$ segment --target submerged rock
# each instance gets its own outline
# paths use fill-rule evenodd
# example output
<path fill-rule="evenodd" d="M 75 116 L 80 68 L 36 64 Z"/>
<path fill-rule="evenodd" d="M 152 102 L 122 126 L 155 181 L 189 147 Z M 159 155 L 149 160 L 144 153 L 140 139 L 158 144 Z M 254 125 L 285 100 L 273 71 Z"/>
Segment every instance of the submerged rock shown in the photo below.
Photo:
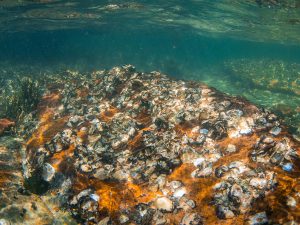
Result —
<path fill-rule="evenodd" d="M 189 213 L 185 215 L 182 220 L 180 224 L 183 225 L 201 225 L 203 224 L 203 220 L 202 220 L 201 216 L 200 216 L 196 213 Z"/>
<path fill-rule="evenodd" d="M 55 170 L 49 163 L 45 163 L 45 164 L 42 170 L 42 177 L 45 181 L 49 181 L 48 182 L 52 180 L 55 174 Z"/>
<path fill-rule="evenodd" d="M 163 211 L 170 212 L 173 210 L 173 202 L 168 198 L 164 197 L 160 197 L 156 199 L 154 203 L 154 206 L 158 209 Z"/>
<path fill-rule="evenodd" d="M 25 155 L 25 149 L 23 148 L 24 140 L 7 136 L 7 137 L 0 137 L 0 187 L 1 191 L 0 198 L 0 224 L 6 225 L 21 224 L 35 225 L 38 224 L 58 224 L 67 223 L 65 224 L 76 225 L 75 220 L 71 217 L 69 213 L 57 208 L 60 205 L 55 202 L 55 196 L 50 195 L 51 200 L 49 202 L 46 195 L 42 197 L 33 193 L 23 186 L 26 182 L 22 173 L 25 165 L 22 165 Z M 50 181 L 53 177 L 52 172 L 41 175 L 47 180 Z M 51 170 L 52 166 L 46 163 L 46 171 Z"/>
<path fill-rule="evenodd" d="M 158 72 L 144 73 L 136 72 L 133 66 L 114 67 L 109 71 L 97 71 L 91 74 L 89 78 L 78 73 L 68 73 L 54 81 L 61 85 L 55 91 L 60 97 L 53 109 L 40 112 L 43 119 L 27 143 L 26 170 L 28 177 L 39 176 L 47 182 L 51 181 L 46 193 L 59 193 L 59 198 L 79 221 L 88 224 L 203 224 L 218 224 L 223 220 L 236 221 L 237 216 L 243 216 L 244 222 L 249 221 L 266 220 L 263 214 L 254 217 L 248 216 L 257 210 L 258 205 L 268 210 L 276 200 L 266 201 L 270 197 L 274 199 L 283 199 L 275 190 L 292 184 L 286 184 L 284 179 L 276 179 L 280 176 L 291 180 L 292 172 L 300 170 L 294 160 L 298 160 L 299 144 L 292 139 L 275 115 L 250 103 L 243 99 L 226 95 L 201 83 L 173 80 Z M 280 216 L 267 219 L 275 223 L 286 219 Z M 293 210 L 287 210 L 290 216 L 297 216 Z"/>
<path fill-rule="evenodd" d="M 268 224 L 269 221 L 267 217 L 266 212 L 260 212 L 249 218 L 248 224 L 251 225 L 263 225 Z"/>

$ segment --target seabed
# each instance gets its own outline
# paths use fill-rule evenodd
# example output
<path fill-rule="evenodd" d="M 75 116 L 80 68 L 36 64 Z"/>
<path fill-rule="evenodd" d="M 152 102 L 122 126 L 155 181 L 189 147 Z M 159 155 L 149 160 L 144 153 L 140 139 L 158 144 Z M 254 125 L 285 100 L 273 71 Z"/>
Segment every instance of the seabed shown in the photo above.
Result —
<path fill-rule="evenodd" d="M 50 81 L 35 87 L 43 90 L 35 111 L 26 115 L 19 115 L 17 123 L 8 120 L 1 120 L 2 133 L 16 131 L 14 136 L 4 136 L 1 140 L 1 166 L 2 208 L 0 215 L 2 224 L 181 224 L 281 224 L 299 221 L 299 158 L 300 144 L 298 139 L 290 133 L 279 117 L 269 111 L 254 105 L 243 98 L 230 96 L 199 82 L 176 80 L 158 72 L 144 73 L 139 72 L 129 65 L 105 71 L 95 71 L 89 74 L 82 74 L 76 71 L 67 71 L 56 76 L 52 75 Z"/>

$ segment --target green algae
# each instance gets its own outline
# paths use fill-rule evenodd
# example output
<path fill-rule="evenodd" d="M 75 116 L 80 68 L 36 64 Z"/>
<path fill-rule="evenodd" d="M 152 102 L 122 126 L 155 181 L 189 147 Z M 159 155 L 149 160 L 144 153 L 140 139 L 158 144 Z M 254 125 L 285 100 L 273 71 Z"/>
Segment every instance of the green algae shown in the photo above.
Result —
<path fill-rule="evenodd" d="M 2 91 L 0 98 L 1 109 L 0 113 L 0 117 L 9 118 L 14 120 L 18 120 L 27 114 L 35 110 L 37 107 L 42 95 L 42 90 L 40 85 L 38 81 L 30 77 L 24 77 L 20 78 L 16 77 L 17 78 L 6 80 L 6 85 L 3 85 L 4 89 Z M 3 84 L 5 82 L 2 80 Z"/>
<path fill-rule="evenodd" d="M 227 82 L 227 86 L 231 85 L 232 89 L 236 88 L 234 95 L 235 94 L 239 93 L 246 98 L 254 103 L 269 109 L 282 116 L 287 125 L 289 125 L 294 132 L 300 132 L 300 64 L 296 63 L 291 63 L 281 60 L 259 59 L 242 59 L 240 60 L 233 60 L 225 62 L 225 70 L 230 78 Z"/>
<path fill-rule="evenodd" d="M 247 60 L 244 59 L 228 62 L 227 62 L 226 66 L 231 74 L 233 76 L 237 78 L 245 81 L 250 82 L 255 86 L 262 88 L 266 88 L 278 92 L 284 92 L 293 94 L 300 95 L 300 64 L 294 63 L 289 63 L 279 60 Z"/>

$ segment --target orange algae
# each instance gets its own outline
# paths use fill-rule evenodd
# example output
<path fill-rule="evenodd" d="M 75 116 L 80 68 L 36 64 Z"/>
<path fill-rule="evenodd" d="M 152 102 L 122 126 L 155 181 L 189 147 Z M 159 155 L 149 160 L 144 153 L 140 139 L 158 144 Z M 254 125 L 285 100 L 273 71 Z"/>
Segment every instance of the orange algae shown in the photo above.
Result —
<path fill-rule="evenodd" d="M 146 185 L 139 185 L 129 182 L 119 183 L 107 182 L 88 177 L 88 175 L 76 174 L 76 181 L 73 185 L 73 189 L 79 192 L 87 188 L 93 188 L 100 197 L 99 202 L 99 210 L 104 216 L 108 215 L 113 217 L 119 213 L 122 209 L 133 207 L 139 203 L 147 203 L 155 200 L 156 197 L 161 195 L 161 193 L 150 191 Z M 168 177 L 168 181 L 179 180 L 183 182 L 188 191 L 187 197 L 194 200 L 198 206 L 193 210 L 200 213 L 204 219 L 206 224 L 244 224 L 247 215 L 239 215 L 232 219 L 224 220 L 219 220 L 215 215 L 215 207 L 211 202 L 213 195 L 213 188 L 217 181 L 214 177 L 196 179 L 191 177 L 191 173 L 196 168 L 191 164 L 182 164 L 179 168 L 175 169 Z M 282 218 L 282 214 L 285 213 L 287 219 L 300 219 L 300 212 L 298 208 L 291 212 L 286 210 L 285 202 L 288 194 L 296 187 L 300 190 L 299 179 L 289 177 L 279 169 L 277 172 L 280 179 L 278 179 L 279 185 L 275 191 L 266 196 L 265 200 L 254 204 L 252 211 L 264 211 L 269 208 L 273 213 L 270 218 L 277 222 L 277 218 Z M 233 144 L 237 146 L 238 152 L 223 156 L 214 166 L 215 167 L 237 160 L 249 162 L 248 154 L 258 139 L 258 135 L 254 134 L 250 136 L 245 136 L 238 138 L 226 138 L 218 142 L 221 149 L 226 149 L 228 144 Z M 34 140 L 40 145 L 50 138 L 49 137 L 62 128 L 60 121 L 52 121 L 50 114 L 46 113 L 41 119 L 44 123 L 36 134 Z M 62 172 L 61 167 L 64 163 L 65 159 L 72 156 L 74 150 L 74 146 L 70 146 L 67 150 L 54 154 L 50 162 L 55 169 Z M 138 148 L 141 144 L 142 136 L 142 132 L 152 128 L 143 128 L 128 144 L 133 150 Z M 189 137 L 193 137 L 192 128 L 192 124 L 183 124 L 175 128 L 181 134 L 187 134 Z M 166 214 L 171 224 L 179 224 L 184 214 L 181 210 L 175 214 Z M 116 112 L 115 108 L 110 110 L 102 114 L 101 118 L 107 121 L 111 120 Z M 86 138 L 86 132 L 82 130 L 78 132 L 78 136 L 82 138 Z M 256 166 L 256 163 L 250 162 L 250 165 Z M 33 139 L 27 143 L 32 145 Z M 52 122 L 46 123 L 47 119 Z"/>
<path fill-rule="evenodd" d="M 84 98 L 88 96 L 89 92 L 88 88 L 83 88 L 81 89 L 77 89 L 76 91 L 77 97 L 81 97 Z"/>
<path fill-rule="evenodd" d="M 133 207 L 139 203 L 149 203 L 162 193 L 153 191 L 145 184 L 135 184 L 131 182 L 118 183 L 98 180 L 82 174 L 74 173 L 76 171 L 66 161 L 67 157 L 72 157 L 75 148 L 72 144 L 69 148 L 53 155 L 50 162 L 56 170 L 66 173 L 65 168 L 70 167 L 73 173 L 75 181 L 73 185 L 74 192 L 79 192 L 87 188 L 93 188 L 100 197 L 99 202 L 99 211 L 106 215 L 114 216 L 122 209 Z M 187 189 L 187 197 L 194 200 L 196 204 L 195 210 L 204 218 L 206 224 L 245 224 L 245 218 L 250 215 L 239 215 L 232 219 L 224 220 L 219 220 L 215 214 L 215 207 L 211 202 L 214 192 L 213 187 L 219 181 L 213 176 L 206 178 L 192 178 L 191 174 L 195 167 L 191 164 L 183 164 L 174 170 L 168 177 L 168 181 L 177 180 L 182 181 Z M 286 221 L 279 221 L 283 214 L 289 220 L 293 219 L 300 220 L 300 209 L 286 210 L 286 200 L 288 195 L 295 195 L 295 190 L 300 191 L 300 182 L 298 178 L 300 174 L 292 176 L 285 173 L 280 169 L 275 168 L 277 174 L 278 186 L 275 191 L 268 194 L 264 200 L 258 200 L 254 205 L 250 212 L 258 212 L 267 210 L 272 212 L 269 218 L 281 223 Z M 224 138 L 218 142 L 219 148 L 223 150 L 227 148 L 228 144 L 236 144 L 237 152 L 225 155 L 214 165 L 214 168 L 235 161 L 243 161 L 251 166 L 255 167 L 259 164 L 250 161 L 249 154 L 259 137 L 256 133 L 252 135 L 235 138 Z M 27 144 L 29 148 L 35 148 L 49 141 L 56 133 L 64 128 L 67 117 L 57 120 L 53 120 L 54 110 L 48 108 L 40 115 L 40 127 L 33 135 Z M 151 119 L 150 115 L 143 113 L 136 119 L 147 127 L 140 130 L 136 136 L 128 142 L 128 145 L 133 151 L 138 149 L 142 143 L 142 132 L 152 129 L 146 126 Z M 195 121 L 191 121 L 180 124 L 175 127 L 176 132 L 181 135 L 186 135 L 190 138 L 195 137 L 191 129 L 200 122 Z M 119 110 L 111 106 L 108 110 L 100 114 L 100 119 L 106 122 L 110 122 Z M 169 213 L 168 218 L 171 224 L 179 224 L 184 214 L 182 210 L 175 213 Z M 88 137 L 85 130 L 80 130 L 76 135 L 84 140 Z M 57 100 L 57 96 L 48 97 L 52 100 Z M 77 92 L 79 96 L 84 95 L 84 92 Z M 300 146 L 296 147 L 297 152 L 300 153 Z M 282 131 L 281 135 L 286 135 L 286 131 Z M 281 139 L 274 137 L 274 140 L 278 141 Z"/>
<path fill-rule="evenodd" d="M 148 131 L 153 129 L 149 127 L 147 127 L 142 129 L 141 129 L 133 139 L 128 142 L 128 146 L 130 147 L 132 151 L 136 150 L 140 147 L 142 146 L 142 135 L 144 131 Z"/>
<path fill-rule="evenodd" d="M 5 118 L 6 119 L 0 119 L 0 134 L 6 129 L 15 125 L 15 122 Z"/>
<path fill-rule="evenodd" d="M 213 187 L 219 181 L 216 177 L 193 178 L 191 175 L 192 171 L 196 169 L 192 164 L 183 164 L 174 170 L 168 177 L 168 181 L 177 180 L 182 181 L 187 189 L 187 197 L 194 200 L 196 203 L 196 208 L 193 210 L 197 212 L 204 218 L 206 224 L 245 224 L 245 220 L 250 214 L 239 215 L 232 219 L 222 220 L 218 219 L 215 215 L 215 206 L 211 203 L 214 191 Z M 274 191 L 275 192 L 269 192 L 263 200 L 257 200 L 254 204 L 250 211 L 251 213 L 264 211 L 273 212 L 268 216 L 273 221 L 281 223 L 291 220 L 300 221 L 300 208 L 298 207 L 292 210 L 287 210 L 287 206 L 286 203 L 288 196 L 293 196 L 300 200 L 300 196 L 295 193 L 300 191 L 300 179 L 296 177 L 300 177 L 300 172 L 295 172 L 293 174 L 288 174 L 280 168 L 276 167 L 273 169 L 277 174 L 278 185 Z M 226 148 L 228 144 L 233 144 L 237 146 L 238 151 L 234 153 L 223 156 L 214 166 L 215 168 L 221 165 L 225 165 L 233 161 L 242 161 L 252 167 L 257 167 L 259 164 L 250 161 L 248 156 L 251 150 L 258 139 L 257 133 L 250 136 L 245 136 L 238 138 L 226 138 L 218 142 L 221 149 L 222 148 Z M 168 216 L 172 224 L 179 224 L 182 218 L 182 213 L 175 214 L 177 215 L 172 214 Z M 280 138 L 273 138 L 278 142 Z M 300 147 L 295 147 L 298 152 Z M 282 222 L 282 218 L 286 218 L 286 220 Z"/>
<path fill-rule="evenodd" d="M 27 147 L 29 148 L 38 147 L 50 140 L 50 138 L 56 134 L 56 132 L 60 130 L 62 125 L 65 123 L 66 118 L 64 118 L 57 120 L 53 120 L 54 113 L 61 97 L 59 94 L 55 93 L 51 93 L 51 94 L 43 96 L 42 100 L 39 105 L 38 107 L 39 111 L 39 126 L 38 128 L 27 142 Z"/>
<path fill-rule="evenodd" d="M 9 185 L 9 183 L 15 180 L 16 176 L 16 175 L 13 173 L 17 171 L 14 170 L 1 170 L 0 173 L 0 188 L 2 188 L 2 189 Z"/>
<path fill-rule="evenodd" d="M 55 134 L 57 134 L 57 132 L 61 131 L 65 124 L 68 118 L 66 117 L 56 120 L 52 121 L 52 119 L 50 119 L 52 114 L 49 111 L 49 115 L 45 115 L 45 117 L 42 117 L 41 120 L 42 122 L 37 130 L 33 133 L 32 137 L 28 140 L 27 145 L 28 148 L 31 148 L 38 147 L 44 144 L 52 139 Z"/>
<path fill-rule="evenodd" d="M 267 210 L 271 219 L 275 222 L 282 224 L 289 221 L 293 220 L 298 221 L 300 220 L 300 207 L 294 207 L 287 205 L 287 201 L 289 197 L 293 197 L 298 203 L 299 201 L 300 181 L 299 177 L 300 173 L 299 168 L 290 174 L 285 173 L 281 168 L 276 167 L 274 169 L 277 175 L 278 184 L 274 191 L 270 193 L 263 199 L 254 203 L 254 208 L 258 211 L 263 211 Z"/>
<path fill-rule="evenodd" d="M 112 107 L 111 107 L 106 111 L 101 113 L 100 116 L 101 120 L 103 120 L 105 122 L 110 122 L 116 113 L 118 113 L 118 110 L 116 108 Z"/>
<path fill-rule="evenodd" d="M 149 190 L 146 185 L 137 185 L 129 181 L 123 183 L 108 181 L 101 181 L 93 178 L 89 178 L 81 174 L 77 174 L 75 183 L 73 187 L 76 192 L 79 192 L 85 189 L 90 188 L 94 189 L 96 193 L 100 196 L 99 201 L 99 211 L 103 213 L 113 216 L 119 213 L 119 211 L 123 209 L 127 209 L 133 207 L 139 203 L 147 203 L 152 201 L 158 196 L 162 193 Z"/>
<path fill-rule="evenodd" d="M 76 146 L 72 145 L 67 149 L 62 151 L 54 154 L 51 159 L 50 161 L 52 166 L 54 167 L 56 171 L 64 172 L 65 171 L 61 170 L 61 165 L 67 158 L 72 156 Z"/>
<path fill-rule="evenodd" d="M 187 135 L 187 137 L 192 138 L 196 137 L 196 134 L 192 132 L 192 130 L 195 126 L 195 124 L 199 124 L 199 122 L 195 121 L 188 121 L 184 122 L 175 126 L 175 129 L 178 134 L 183 135 Z"/>

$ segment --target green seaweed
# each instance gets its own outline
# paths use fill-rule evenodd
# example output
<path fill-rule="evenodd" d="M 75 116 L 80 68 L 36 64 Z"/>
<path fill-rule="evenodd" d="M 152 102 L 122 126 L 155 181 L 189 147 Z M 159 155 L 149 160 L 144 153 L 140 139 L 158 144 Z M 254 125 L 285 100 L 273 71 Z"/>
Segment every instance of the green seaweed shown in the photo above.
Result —
<path fill-rule="evenodd" d="M 240 60 L 233 60 L 225 62 L 225 67 L 226 73 L 236 82 L 232 83 L 236 86 L 236 89 L 243 87 L 245 84 L 244 90 L 242 95 L 256 104 L 272 110 L 282 117 L 293 133 L 300 132 L 300 86 L 300 63 L 292 63 L 280 60 L 262 59 L 254 59 L 250 60 L 244 59 Z"/>
<path fill-rule="evenodd" d="M 12 119 L 17 121 L 21 119 L 26 114 L 34 111 L 37 107 L 42 95 L 42 90 L 40 86 L 38 81 L 30 77 L 23 77 L 23 78 L 11 80 L 7 80 L 5 86 L 3 85 L 5 87 L 1 94 L 0 100 L 1 104 L 0 116 Z"/>
<path fill-rule="evenodd" d="M 234 77 L 238 79 L 242 79 L 249 83 L 251 83 L 255 86 L 262 88 L 265 88 L 279 92 L 288 93 L 293 94 L 300 95 L 300 64 L 294 63 L 288 63 L 283 61 L 275 60 L 238 60 L 234 61 L 228 62 L 227 61 L 226 66 Z"/>

